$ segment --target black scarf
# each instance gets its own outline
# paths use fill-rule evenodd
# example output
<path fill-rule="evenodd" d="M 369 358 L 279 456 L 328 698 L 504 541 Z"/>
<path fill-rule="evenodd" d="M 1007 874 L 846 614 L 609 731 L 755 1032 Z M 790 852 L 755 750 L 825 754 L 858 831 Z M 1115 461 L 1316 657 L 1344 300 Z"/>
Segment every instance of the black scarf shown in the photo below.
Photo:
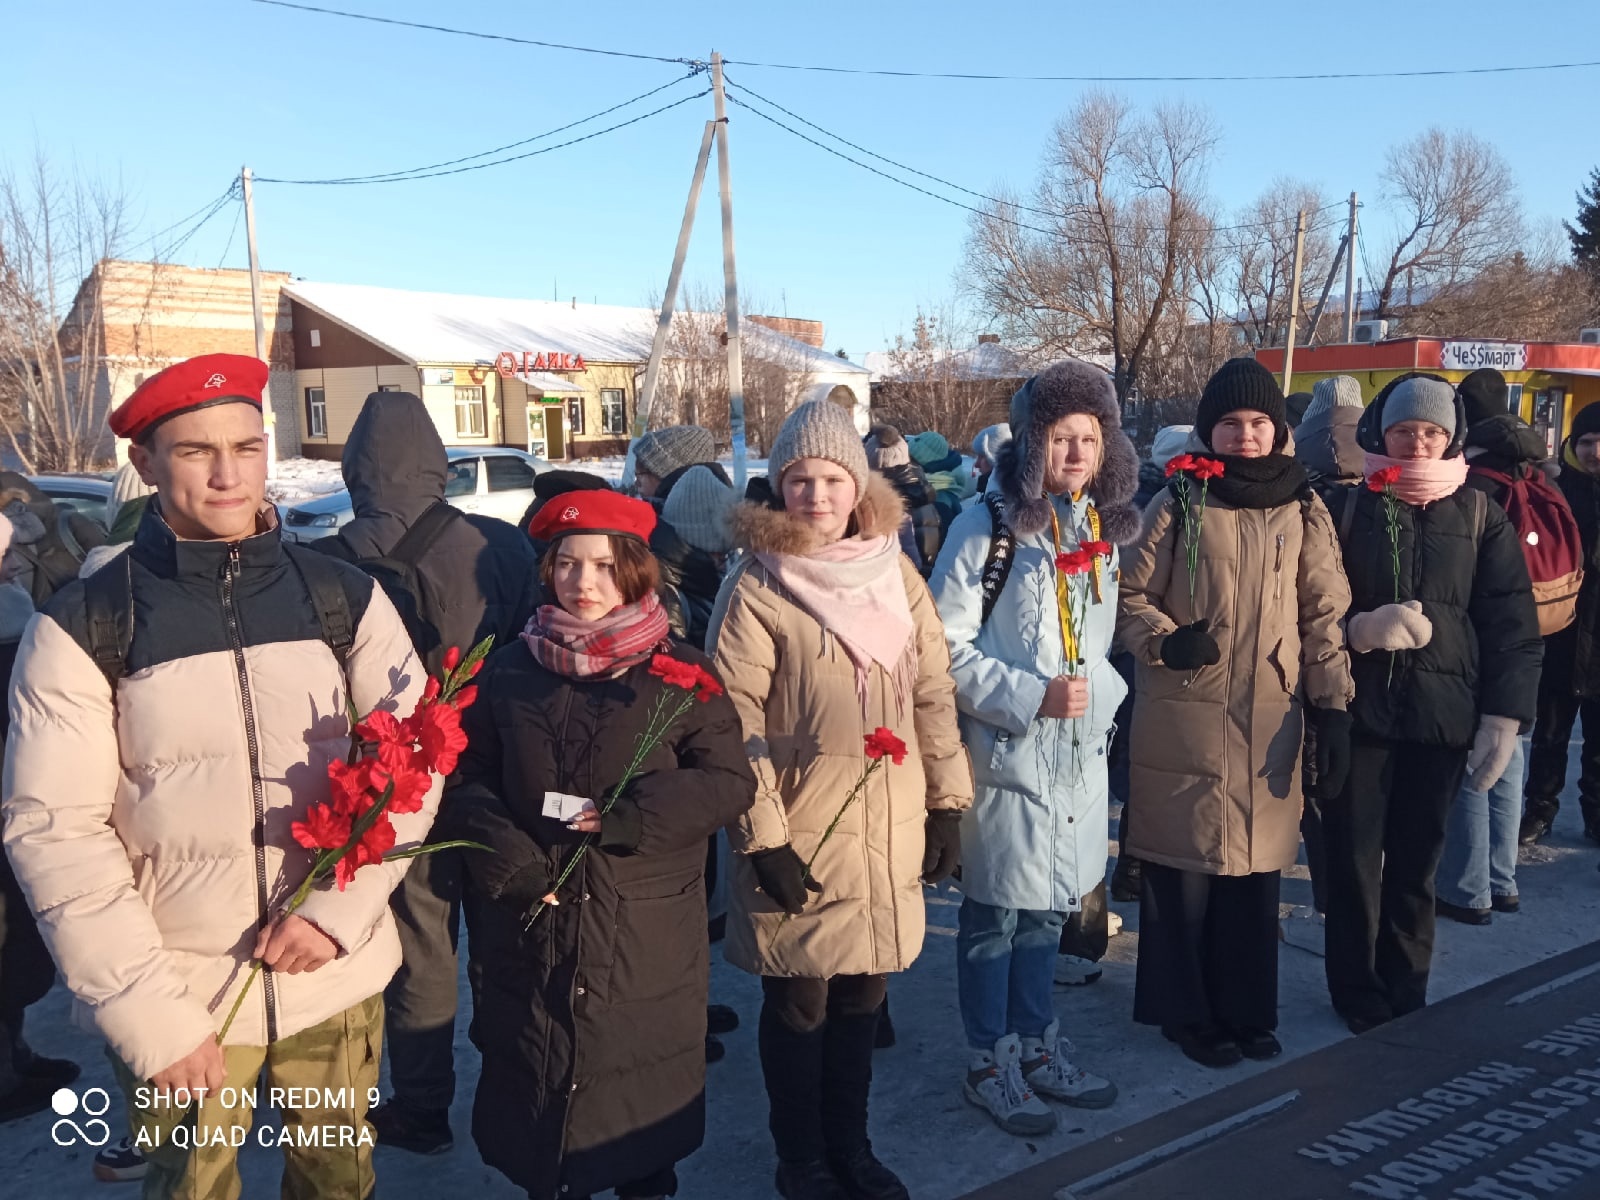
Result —
<path fill-rule="evenodd" d="M 1227 455 L 1207 455 L 1224 464 L 1224 473 L 1208 482 L 1208 494 L 1236 509 L 1268 509 L 1280 507 L 1294 501 L 1307 499 L 1311 494 L 1309 479 L 1303 467 L 1296 459 L 1281 453 L 1273 453 L 1261 457 L 1251 458 Z M 1188 484 L 1192 503 L 1198 501 L 1198 488 L 1192 478 Z M 1177 499 L 1177 490 L 1169 482 L 1169 488 Z"/>

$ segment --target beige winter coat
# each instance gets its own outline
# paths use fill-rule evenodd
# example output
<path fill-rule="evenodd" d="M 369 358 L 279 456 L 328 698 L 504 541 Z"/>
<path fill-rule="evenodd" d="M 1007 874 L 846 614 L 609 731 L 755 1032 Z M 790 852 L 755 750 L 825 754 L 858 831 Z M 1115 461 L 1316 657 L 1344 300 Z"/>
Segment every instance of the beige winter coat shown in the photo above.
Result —
<path fill-rule="evenodd" d="M 1192 606 L 1185 547 L 1170 492 L 1162 490 L 1147 508 L 1142 538 L 1123 552 L 1118 642 L 1137 659 L 1131 754 L 1131 804 L 1128 853 L 1140 859 L 1205 874 L 1236 875 L 1282 870 L 1297 860 L 1302 802 L 1300 775 L 1304 705 L 1346 710 L 1354 692 L 1340 621 L 1350 606 L 1350 592 L 1330 515 L 1317 497 L 1264 510 L 1231 508 L 1212 495 L 1203 512 L 1195 596 Z M 1219 663 L 1192 674 L 1161 665 L 1160 644 L 1175 628 L 1206 617 L 1222 655 Z"/>
<path fill-rule="evenodd" d="M 948 648 L 931 595 L 913 564 L 902 556 L 899 563 L 913 617 L 919 666 L 914 692 L 900 715 L 885 671 L 874 665 L 864 718 L 850 658 L 749 554 L 723 585 L 709 633 L 715 664 L 740 715 L 759 789 L 754 806 L 730 832 L 736 855 L 731 881 L 726 950 L 728 961 L 754 974 L 818 978 L 896 972 L 908 968 L 922 949 L 925 922 L 921 875 L 927 810 L 968 808 L 973 794 L 971 770 L 959 736 Z M 811 895 L 802 914 L 782 924 L 783 910 L 759 891 L 746 854 L 790 843 L 802 859 L 809 859 L 866 765 L 864 737 L 879 725 L 892 729 L 909 747 L 903 764 L 882 767 L 819 853 L 813 873 L 823 892 Z M 747 549 L 794 554 L 816 549 L 815 536 L 783 513 L 747 503 L 735 517 L 739 543 Z M 888 483 L 875 474 L 855 516 L 862 536 L 896 535 L 904 507 Z"/>

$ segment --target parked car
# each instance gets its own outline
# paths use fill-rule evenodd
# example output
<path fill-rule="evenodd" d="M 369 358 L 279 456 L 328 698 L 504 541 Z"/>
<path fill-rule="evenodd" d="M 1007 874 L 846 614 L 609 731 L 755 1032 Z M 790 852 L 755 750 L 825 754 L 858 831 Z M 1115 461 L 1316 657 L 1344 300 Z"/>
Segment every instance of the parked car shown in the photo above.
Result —
<path fill-rule="evenodd" d="M 515 524 L 533 500 L 533 480 L 536 475 L 552 469 L 550 462 L 513 448 L 501 447 L 473 448 L 447 447 L 448 468 L 445 500 L 462 511 L 495 517 Z M 294 504 L 283 513 L 283 535 L 291 541 L 308 542 L 331 535 L 354 517 L 351 498 L 347 490 L 340 491 Z"/>
<path fill-rule="evenodd" d="M 105 522 L 107 504 L 112 493 L 113 483 L 111 478 L 101 475 L 36 475 L 27 478 L 59 505 L 67 506 L 103 526 Z"/>

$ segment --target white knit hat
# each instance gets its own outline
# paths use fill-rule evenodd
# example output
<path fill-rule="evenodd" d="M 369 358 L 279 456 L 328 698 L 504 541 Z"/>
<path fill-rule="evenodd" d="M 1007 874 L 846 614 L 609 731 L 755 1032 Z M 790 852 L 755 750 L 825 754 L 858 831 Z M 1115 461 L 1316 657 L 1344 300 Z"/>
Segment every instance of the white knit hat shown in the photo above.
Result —
<path fill-rule="evenodd" d="M 1186 424 L 1165 426 L 1155 435 L 1148 461 L 1157 466 L 1164 468 L 1171 459 L 1183 453 L 1194 427 Z"/>
<path fill-rule="evenodd" d="M 680 477 L 663 504 L 661 518 L 688 546 L 710 553 L 728 553 L 734 548 L 728 519 L 737 502 L 737 497 L 732 487 L 723 483 L 707 466 L 694 466 Z"/>

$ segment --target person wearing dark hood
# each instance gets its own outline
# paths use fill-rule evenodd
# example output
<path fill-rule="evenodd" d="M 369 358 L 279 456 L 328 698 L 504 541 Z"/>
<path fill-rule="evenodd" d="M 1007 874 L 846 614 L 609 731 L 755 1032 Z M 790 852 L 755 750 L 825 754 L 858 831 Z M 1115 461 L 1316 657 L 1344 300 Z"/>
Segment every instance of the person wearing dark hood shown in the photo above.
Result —
<path fill-rule="evenodd" d="M 1307 722 L 1319 729 L 1320 787 L 1337 790 L 1349 760 L 1351 672 L 1340 623 L 1351 602 L 1332 519 L 1288 449 L 1284 397 L 1274 376 L 1251 357 L 1225 363 L 1208 381 L 1197 410 L 1194 438 L 1205 458 L 1175 460 L 1168 493 L 1146 511 L 1142 535 L 1124 557 L 1118 638 L 1139 664 L 1130 759 L 1134 812 L 1128 850 L 1144 863 L 1134 1020 L 1158 1026 L 1192 1060 L 1214 1069 L 1278 1056 L 1277 949 L 1281 873 L 1298 859 L 1302 733 Z M 1222 469 L 1202 487 L 1194 483 L 1207 463 Z"/>
<path fill-rule="evenodd" d="M 537 561 L 528 539 L 505 521 L 444 507 L 448 455 L 423 401 L 409 393 L 375 392 L 368 397 L 345 443 L 340 466 L 356 515 L 336 534 L 309 544 L 313 549 L 356 565 L 405 559 L 418 594 L 396 599 L 418 653 L 430 674 L 437 674 L 448 647 L 470 647 L 492 634 L 496 647 L 510 643 L 522 630 L 537 604 Z M 447 1114 L 456 1087 L 453 1055 L 462 867 L 458 855 L 447 852 L 417 858 L 391 899 L 404 961 L 384 995 L 393 1098 L 368 1113 L 380 1143 L 420 1153 L 439 1153 L 453 1145 Z M 416 544 L 427 530 L 427 545 Z"/>
<path fill-rule="evenodd" d="M 1534 590 L 1542 634 L 1555 634 L 1571 623 L 1581 577 L 1582 545 L 1569 503 L 1543 470 L 1547 447 L 1541 435 L 1508 408 L 1508 387 L 1498 370 L 1482 369 L 1470 373 L 1457 388 L 1467 423 L 1464 454 L 1469 463 L 1467 486 L 1483 492 L 1492 504 L 1507 512 L 1516 528 Z M 1449 810 L 1443 856 L 1436 873 L 1437 914 L 1470 925 L 1488 925 L 1493 911 L 1514 912 L 1520 908 L 1516 878 L 1526 739 L 1518 736 L 1510 764 L 1496 785 L 1484 792 L 1465 786 Z M 1553 588 L 1540 588 L 1553 566 L 1565 582 Z"/>
<path fill-rule="evenodd" d="M 926 579 L 932 569 L 943 540 L 940 515 L 935 503 L 935 494 L 923 468 L 912 459 L 910 448 L 898 429 L 891 425 L 878 425 L 873 428 L 865 443 L 869 465 L 887 479 L 906 503 L 908 537 L 902 534 L 902 545 L 909 543 L 908 553 Z"/>
<path fill-rule="evenodd" d="M 1313 393 L 1302 391 L 1287 394 L 1285 401 L 1285 418 L 1288 429 L 1297 432 L 1313 399 Z"/>
<path fill-rule="evenodd" d="M 1516 531 L 1504 512 L 1467 483 L 1466 419 L 1454 388 L 1438 376 L 1412 373 L 1387 384 L 1362 416 L 1359 431 L 1368 486 L 1350 490 L 1335 516 L 1354 600 L 1345 627 L 1356 687 L 1349 771 L 1342 792 L 1323 806 L 1329 880 L 1325 967 L 1332 1005 L 1353 1032 L 1360 1033 L 1426 1006 L 1435 924 L 1434 874 L 1443 848 L 1447 812 L 1465 778 L 1473 789 L 1486 792 L 1500 778 L 1515 753 L 1518 732 L 1534 718 L 1542 652 L 1532 590 Z"/>
<path fill-rule="evenodd" d="M 691 466 L 715 464 L 716 458 L 715 440 L 710 431 L 697 425 L 674 425 L 644 433 L 634 444 L 635 464 L 635 484 L 640 497 L 651 502 L 658 511 L 676 482 Z"/>
<path fill-rule="evenodd" d="M 1569 746 L 1576 721 L 1581 715 L 1583 727 L 1578 788 L 1585 838 L 1600 843 L 1600 404 L 1592 403 L 1573 415 L 1569 436 L 1563 442 L 1558 486 L 1568 501 L 1580 532 L 1585 572 L 1572 625 L 1546 638 L 1544 663 L 1539 686 L 1538 713 L 1532 734 L 1524 812 L 1518 838 L 1524 844 L 1535 844 L 1549 833 L 1560 807 L 1559 797 L 1566 783 Z"/>
<path fill-rule="evenodd" d="M 35 483 L 15 471 L 0 471 L 0 489 L 10 497 L 2 510 L 15 528 L 9 555 L 8 575 L 30 593 L 36 607 L 42 608 L 61 587 L 77 578 L 86 554 L 106 541 L 106 530 L 95 521 L 64 505 L 57 505 Z"/>
<path fill-rule="evenodd" d="M 728 521 L 738 499 L 730 484 L 724 483 L 710 467 L 703 465 L 692 467 L 678 479 L 667 498 L 650 539 L 650 547 L 660 567 L 662 595 L 674 638 L 704 651 L 707 631 L 728 556 L 734 547 Z"/>

